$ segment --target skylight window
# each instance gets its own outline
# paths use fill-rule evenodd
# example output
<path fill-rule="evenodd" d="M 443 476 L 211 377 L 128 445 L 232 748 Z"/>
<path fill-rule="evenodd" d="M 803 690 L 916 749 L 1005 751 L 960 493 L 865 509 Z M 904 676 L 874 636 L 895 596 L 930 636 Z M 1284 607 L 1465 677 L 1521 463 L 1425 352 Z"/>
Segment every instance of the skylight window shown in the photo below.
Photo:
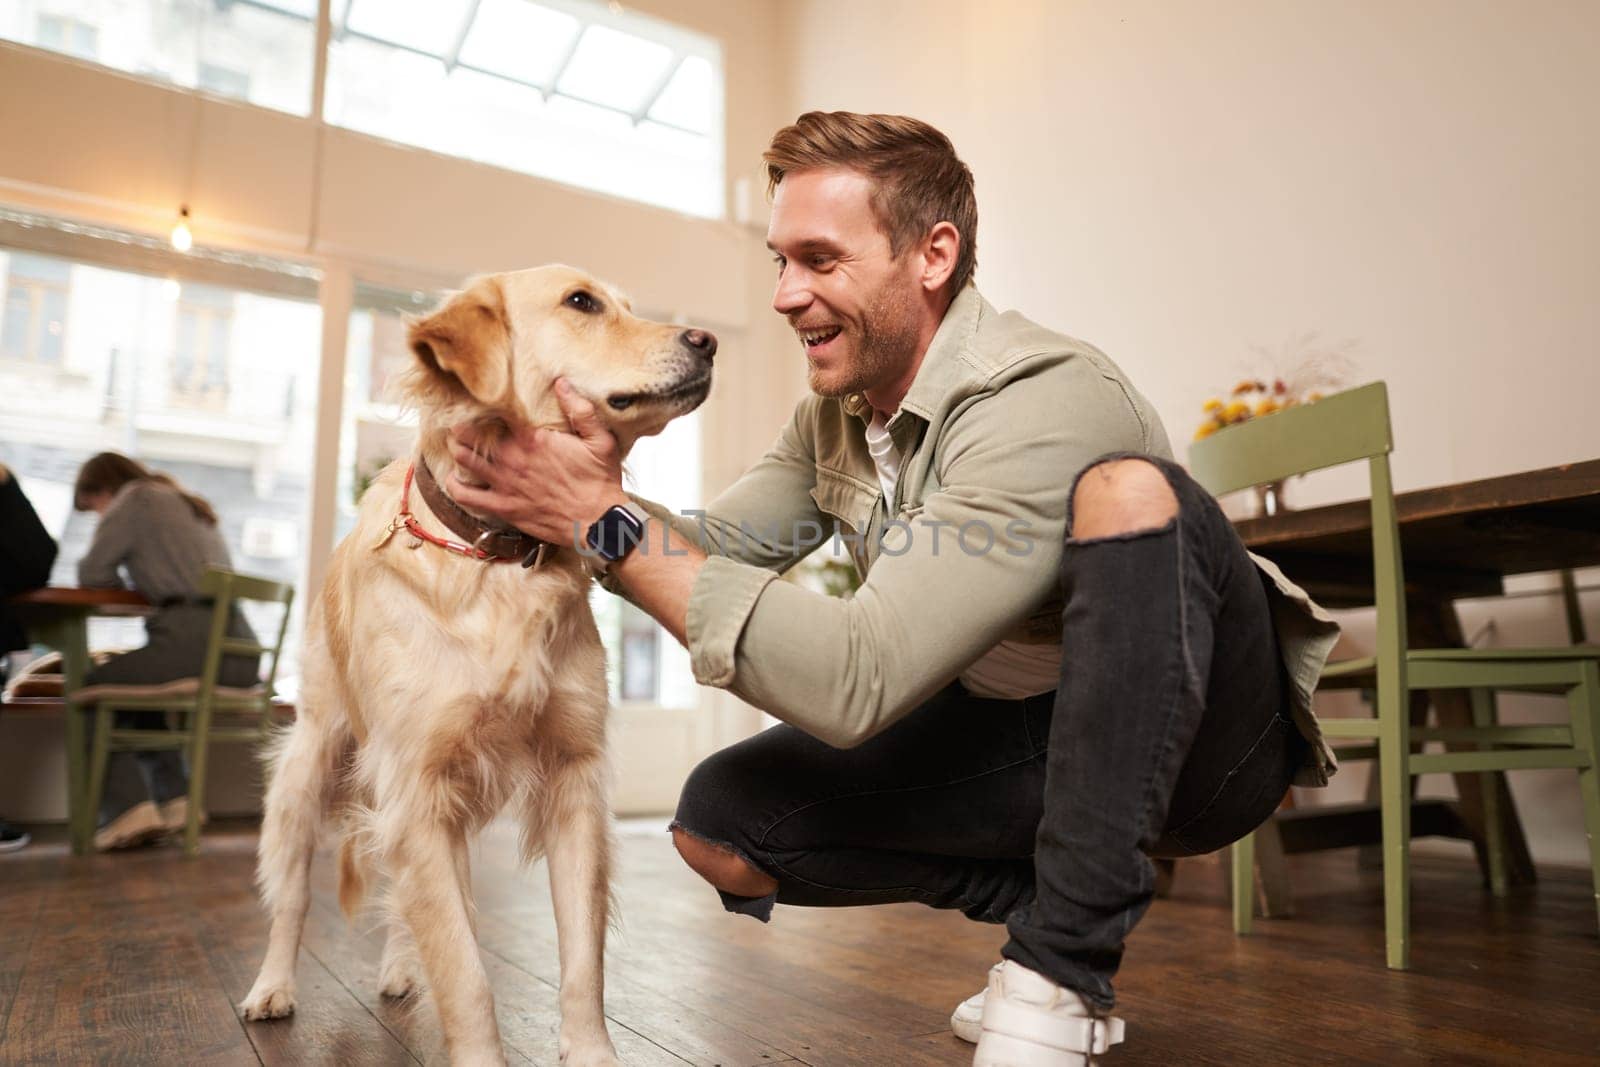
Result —
<path fill-rule="evenodd" d="M 465 18 L 471 14 L 469 0 L 350 0 L 344 22 L 345 31 L 441 57 L 453 52 Z"/>
<path fill-rule="evenodd" d="M 586 0 L 349 0 L 347 8 L 335 2 L 324 113 L 327 122 L 367 133 L 705 217 L 723 216 L 722 56 L 714 41 L 666 24 Z"/>
<path fill-rule="evenodd" d="M 700 135 L 708 135 L 711 114 L 714 73 L 709 62 L 700 56 L 685 57 L 648 112 L 648 116 L 651 120 Z"/>
<path fill-rule="evenodd" d="M 545 88 L 551 87 L 561 66 L 569 57 L 583 24 L 574 16 L 523 0 L 483 0 L 459 54 L 459 63 L 487 73 Z"/>
<path fill-rule="evenodd" d="M 674 56 L 672 50 L 661 44 L 598 25 L 586 28 L 576 51 L 557 84 L 557 89 L 563 94 L 628 113 L 641 113 L 659 87 Z"/>

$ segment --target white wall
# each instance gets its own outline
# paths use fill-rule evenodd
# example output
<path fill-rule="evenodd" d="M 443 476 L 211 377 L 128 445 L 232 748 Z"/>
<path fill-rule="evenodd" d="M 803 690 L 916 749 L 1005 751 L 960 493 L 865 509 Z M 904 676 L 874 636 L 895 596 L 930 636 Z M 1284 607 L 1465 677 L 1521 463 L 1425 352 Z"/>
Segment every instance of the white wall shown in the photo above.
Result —
<path fill-rule="evenodd" d="M 799 0 L 784 7 L 792 76 L 788 110 L 839 109 L 912 113 L 947 131 L 976 175 L 980 214 L 978 283 L 990 300 L 1105 348 L 1158 407 L 1181 454 L 1204 400 L 1253 365 L 1256 345 L 1274 349 L 1311 330 L 1333 343 L 1353 338 L 1359 380 L 1387 379 L 1392 389 L 1400 489 L 1507 473 L 1600 455 L 1600 182 L 1600 6 L 1585 2 L 1226 0 L 1218 3 L 906 0 Z M 1573 774 L 1514 775 L 1514 784 L 1539 857 L 1578 861 L 1584 849 Z M 1564 641 L 1556 600 L 1473 605 L 1465 614 L 1469 634 L 1493 616 L 1500 644 Z M 1291 506 L 1360 493 L 1360 470 L 1289 486 Z M 1600 633 L 1600 597 L 1588 595 L 1589 632 Z M 1366 768 L 1353 767 L 1342 784 L 1359 788 Z M 1370 627 L 1357 618 L 1351 635 L 1359 646 Z M 1534 711 L 1508 701 L 1508 720 Z"/>

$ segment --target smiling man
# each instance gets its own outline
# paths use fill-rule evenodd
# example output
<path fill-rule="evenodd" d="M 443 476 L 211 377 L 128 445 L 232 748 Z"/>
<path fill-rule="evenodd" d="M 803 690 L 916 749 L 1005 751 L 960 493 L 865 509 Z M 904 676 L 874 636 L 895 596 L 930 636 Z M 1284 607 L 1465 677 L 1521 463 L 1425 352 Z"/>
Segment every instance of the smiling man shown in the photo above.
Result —
<path fill-rule="evenodd" d="M 768 238 L 777 266 L 774 309 L 794 327 L 812 387 L 765 457 L 692 520 L 640 500 L 653 519 L 639 548 L 617 531 L 630 522 L 616 447 L 587 397 L 559 391 L 575 433 L 539 432 L 507 442 L 489 465 L 460 440 L 455 457 L 488 487 L 448 486 L 460 502 L 548 540 L 600 545 L 606 584 L 637 602 L 688 647 L 698 681 L 730 690 L 784 723 L 706 759 L 686 782 L 672 831 L 679 852 L 733 911 L 769 920 L 774 902 L 827 907 L 913 900 L 1007 925 L 1010 936 L 985 988 L 951 1017 L 957 1035 L 979 1042 L 975 1065 L 1074 1065 L 1122 1039 L 1111 986 L 1128 935 L 1153 897 L 1152 855 L 1186 856 L 1223 847 L 1266 819 L 1292 781 L 1322 785 L 1334 766 L 1309 710 L 1310 694 L 1335 635 L 1333 623 L 1275 570 L 1248 555 L 1214 502 L 1173 462 L 1161 422 L 1115 364 L 1093 347 L 991 307 L 973 286 L 977 216 L 972 177 L 943 133 L 909 117 L 810 112 L 776 135 L 765 157 L 774 201 Z M 863 583 L 851 599 L 831 599 L 774 578 L 834 533 L 848 540 Z"/>

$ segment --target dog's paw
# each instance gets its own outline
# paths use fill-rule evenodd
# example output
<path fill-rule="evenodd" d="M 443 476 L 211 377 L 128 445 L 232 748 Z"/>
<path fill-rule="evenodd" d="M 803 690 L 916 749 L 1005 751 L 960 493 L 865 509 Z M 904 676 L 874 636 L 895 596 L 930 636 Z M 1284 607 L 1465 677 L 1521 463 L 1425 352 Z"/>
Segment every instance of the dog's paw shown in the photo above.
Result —
<path fill-rule="evenodd" d="M 592 1038 L 568 1040 L 564 1038 L 560 1043 L 560 1062 L 563 1067 L 621 1067 L 608 1036 L 602 1034 Z"/>
<path fill-rule="evenodd" d="M 414 960 L 385 962 L 379 977 L 379 991 L 381 996 L 392 999 L 403 999 L 421 990 L 423 984 Z"/>
<path fill-rule="evenodd" d="M 293 1013 L 295 1006 L 294 990 L 292 985 L 263 985 L 259 981 L 239 1007 L 242 1017 L 247 1020 L 265 1020 L 285 1017 Z"/>

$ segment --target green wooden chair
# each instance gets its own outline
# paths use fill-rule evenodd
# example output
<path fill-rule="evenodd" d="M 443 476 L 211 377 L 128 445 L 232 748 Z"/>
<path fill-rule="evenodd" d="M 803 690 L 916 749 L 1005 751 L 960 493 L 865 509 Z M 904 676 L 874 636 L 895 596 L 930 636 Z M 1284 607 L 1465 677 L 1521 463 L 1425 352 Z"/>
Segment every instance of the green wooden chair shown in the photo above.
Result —
<path fill-rule="evenodd" d="M 1600 905 L 1600 774 L 1595 753 L 1600 726 L 1600 648 L 1408 649 L 1404 576 L 1389 461 L 1393 446 L 1386 387 L 1381 381 L 1232 427 L 1191 445 L 1190 470 L 1199 483 L 1217 495 L 1363 459 L 1369 462 L 1377 636 L 1375 656 L 1330 664 L 1323 674 L 1323 687 L 1342 684 L 1376 689 L 1375 718 L 1322 720 L 1323 733 L 1331 739 L 1375 738 L 1377 743 L 1338 750 L 1344 758 L 1377 758 L 1380 784 L 1387 966 L 1405 970 L 1409 963 L 1409 855 L 1412 776 L 1428 773 L 1492 772 L 1519 769 L 1573 768 L 1578 770 L 1597 900 Z M 1412 728 L 1407 710 L 1411 690 L 1470 689 L 1474 724 L 1471 728 Z M 1566 696 L 1569 715 L 1565 724 L 1502 726 L 1495 724 L 1494 691 L 1549 693 Z M 1250 929 L 1253 841 L 1247 837 L 1233 848 L 1234 926 L 1241 935 Z M 1492 888 L 1504 891 L 1504 860 L 1493 788 L 1484 789 Z M 1473 751 L 1411 752 L 1413 741 L 1477 746 Z"/>
<path fill-rule="evenodd" d="M 188 855 L 196 855 L 205 800 L 209 743 L 216 741 L 260 742 L 272 722 L 274 684 L 293 599 L 293 585 L 208 567 L 200 583 L 201 594 L 214 600 L 208 643 L 201 676 L 157 685 L 105 685 L 86 687 L 75 694 L 80 713 L 92 717 L 92 744 L 85 784 L 84 811 L 92 814 L 99 808 L 109 756 L 112 751 L 143 751 L 173 749 L 187 752 L 189 764 L 188 820 L 184 832 L 184 849 Z M 282 607 L 276 635 L 270 646 L 226 635 L 233 607 L 242 601 L 277 604 Z M 262 683 L 247 689 L 222 686 L 217 681 L 224 654 L 267 657 Z M 116 728 L 113 721 L 118 710 L 174 716 L 176 728 L 166 731 Z M 71 759 L 85 759 L 82 752 L 68 754 Z"/>

